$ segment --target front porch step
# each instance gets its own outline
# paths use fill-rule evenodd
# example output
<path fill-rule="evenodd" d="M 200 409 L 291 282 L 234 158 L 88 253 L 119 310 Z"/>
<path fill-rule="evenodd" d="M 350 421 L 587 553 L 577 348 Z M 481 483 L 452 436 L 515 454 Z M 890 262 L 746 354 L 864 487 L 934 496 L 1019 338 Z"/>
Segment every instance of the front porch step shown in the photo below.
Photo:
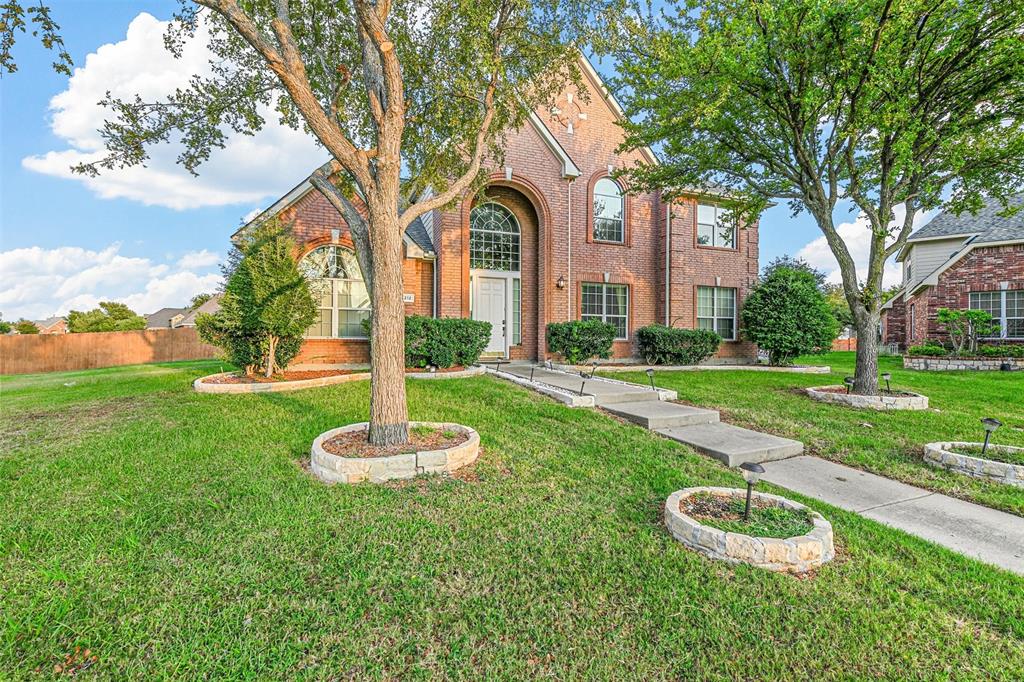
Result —
<path fill-rule="evenodd" d="M 784 459 L 802 454 L 804 445 L 800 442 L 723 423 L 706 424 L 680 427 L 657 428 L 656 432 L 666 437 L 688 445 L 707 455 L 719 460 L 732 468 L 744 462 L 757 463 Z"/>
<path fill-rule="evenodd" d="M 711 410 L 669 402 L 656 402 L 647 400 L 640 402 L 632 402 L 608 405 L 604 409 L 618 416 L 652 430 L 664 428 L 716 423 L 719 422 L 719 412 Z"/>

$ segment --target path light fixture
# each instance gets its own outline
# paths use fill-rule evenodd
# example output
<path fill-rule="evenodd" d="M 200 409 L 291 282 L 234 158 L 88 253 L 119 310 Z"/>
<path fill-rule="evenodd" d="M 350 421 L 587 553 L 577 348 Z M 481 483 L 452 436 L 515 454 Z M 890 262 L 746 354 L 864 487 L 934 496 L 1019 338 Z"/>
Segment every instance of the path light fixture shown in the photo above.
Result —
<path fill-rule="evenodd" d="M 743 518 L 744 521 L 748 521 L 751 507 L 752 490 L 765 470 L 763 466 L 757 463 L 745 462 L 738 467 L 743 471 L 743 476 L 747 484 L 747 488 L 745 508 Z"/>
<path fill-rule="evenodd" d="M 890 384 L 891 377 L 891 373 L 885 371 L 881 376 L 885 382 L 886 386 L 886 391 L 891 393 Z"/>
<path fill-rule="evenodd" d="M 590 374 L 590 378 L 593 379 L 596 373 L 597 363 L 595 360 L 592 364 L 592 370 Z"/>
<path fill-rule="evenodd" d="M 855 381 L 854 377 L 848 376 L 843 380 L 847 390 L 847 394 L 849 394 L 853 385 Z"/>
<path fill-rule="evenodd" d="M 654 368 L 648 368 L 645 372 L 649 380 L 653 392 L 656 390 L 654 380 Z"/>
<path fill-rule="evenodd" d="M 531 384 L 532 383 L 534 379 L 534 372 L 536 368 L 536 365 L 531 365 L 530 380 Z"/>
<path fill-rule="evenodd" d="M 992 418 L 982 418 L 981 422 L 985 430 L 985 436 L 981 455 L 984 455 L 989 444 L 990 437 L 1002 424 L 998 419 Z"/>
<path fill-rule="evenodd" d="M 553 371 L 553 364 L 552 360 L 548 359 L 547 361 L 546 359 L 546 367 L 549 371 Z"/>
<path fill-rule="evenodd" d="M 584 389 L 587 377 L 585 373 L 585 372 L 580 371 L 580 375 L 583 380 L 581 383 L 581 386 L 579 390 L 579 395 L 582 396 L 583 394 Z"/>

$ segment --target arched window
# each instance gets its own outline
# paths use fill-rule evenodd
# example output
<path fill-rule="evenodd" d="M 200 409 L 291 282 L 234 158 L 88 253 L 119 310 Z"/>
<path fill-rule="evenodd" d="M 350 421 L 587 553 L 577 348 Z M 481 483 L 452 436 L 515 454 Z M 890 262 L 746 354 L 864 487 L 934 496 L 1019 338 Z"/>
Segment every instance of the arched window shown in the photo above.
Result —
<path fill-rule="evenodd" d="M 507 208 L 494 202 L 487 202 L 478 205 L 472 209 L 470 217 L 470 268 L 477 269 L 504 271 L 520 271 L 520 227 L 517 220 Z"/>
<path fill-rule="evenodd" d="M 624 199 L 621 189 L 617 183 L 609 178 L 602 178 L 594 185 L 593 198 L 593 214 L 594 218 L 593 231 L 593 240 L 624 243 Z"/>
<path fill-rule="evenodd" d="M 319 318 L 307 331 L 306 337 L 361 338 L 367 337 L 361 323 L 370 315 L 370 299 L 355 254 L 350 250 L 342 247 L 332 245 L 318 247 L 306 255 L 300 262 L 300 269 L 310 282 L 310 287 L 319 308 Z"/>

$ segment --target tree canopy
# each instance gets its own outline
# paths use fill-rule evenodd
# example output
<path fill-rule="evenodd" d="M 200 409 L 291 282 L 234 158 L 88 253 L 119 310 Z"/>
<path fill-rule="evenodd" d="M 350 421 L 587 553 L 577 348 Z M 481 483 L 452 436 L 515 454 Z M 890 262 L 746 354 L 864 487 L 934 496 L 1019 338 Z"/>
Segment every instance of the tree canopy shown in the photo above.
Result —
<path fill-rule="evenodd" d="M 146 329 L 146 319 L 136 313 L 123 303 L 107 301 L 100 303 L 98 308 L 87 311 L 71 311 L 68 316 L 68 330 L 72 333 L 125 331 Z"/>

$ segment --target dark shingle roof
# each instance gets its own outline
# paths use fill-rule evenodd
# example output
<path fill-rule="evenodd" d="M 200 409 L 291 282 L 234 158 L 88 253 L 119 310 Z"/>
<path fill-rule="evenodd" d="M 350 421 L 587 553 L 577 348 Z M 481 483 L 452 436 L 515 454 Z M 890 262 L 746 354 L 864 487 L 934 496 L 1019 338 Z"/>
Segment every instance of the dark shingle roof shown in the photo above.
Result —
<path fill-rule="evenodd" d="M 162 328 L 171 326 L 171 320 L 178 315 L 183 315 L 189 311 L 189 308 L 176 308 L 166 307 L 146 316 L 147 328 Z"/>
<path fill-rule="evenodd" d="M 434 253 L 434 247 L 421 217 L 417 217 L 406 229 L 406 235 L 420 248 L 427 254 Z"/>
<path fill-rule="evenodd" d="M 978 235 L 972 243 L 980 243 L 1024 240 L 1024 209 L 1009 217 L 999 215 L 1004 209 L 996 199 L 989 199 L 981 210 L 976 214 L 964 213 L 958 216 L 950 212 L 942 213 L 910 236 L 909 241 L 964 235 Z M 1009 198 L 1009 205 L 1024 207 L 1024 193 Z"/>

